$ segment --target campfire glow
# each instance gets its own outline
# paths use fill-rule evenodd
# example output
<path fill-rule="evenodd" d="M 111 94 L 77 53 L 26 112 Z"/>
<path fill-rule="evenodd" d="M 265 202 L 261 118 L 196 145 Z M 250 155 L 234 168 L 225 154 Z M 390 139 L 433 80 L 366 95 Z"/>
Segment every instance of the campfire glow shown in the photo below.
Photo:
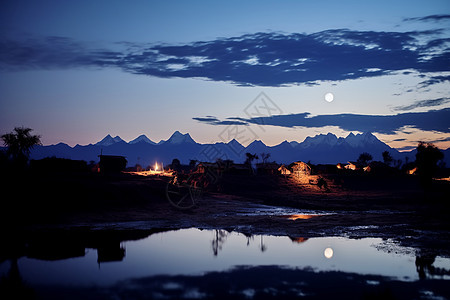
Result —
<path fill-rule="evenodd" d="M 163 164 L 158 164 L 156 161 L 152 169 L 150 166 L 149 170 L 136 172 L 124 172 L 127 173 L 136 175 L 147 176 L 155 175 L 162 176 L 168 176 L 172 177 L 173 176 L 172 172 L 169 171 L 165 171 L 164 168 Z"/>
<path fill-rule="evenodd" d="M 309 219 L 315 216 L 310 215 L 297 214 L 295 214 L 297 215 L 292 215 L 288 216 L 288 219 L 292 220 L 303 219 Z"/>
<path fill-rule="evenodd" d="M 305 219 L 303 220 L 309 219 L 320 216 L 320 215 L 303 214 L 293 214 L 295 215 L 290 215 L 284 216 L 290 220 Z"/>

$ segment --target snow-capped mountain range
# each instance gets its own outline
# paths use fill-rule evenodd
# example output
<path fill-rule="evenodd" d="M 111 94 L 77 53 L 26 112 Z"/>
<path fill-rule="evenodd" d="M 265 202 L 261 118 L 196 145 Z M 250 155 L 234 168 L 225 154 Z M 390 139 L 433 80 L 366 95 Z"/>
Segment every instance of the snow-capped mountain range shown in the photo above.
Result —
<path fill-rule="evenodd" d="M 227 143 L 219 142 L 212 144 L 200 144 L 194 141 L 188 133 L 183 134 L 176 130 L 168 140 L 163 140 L 156 143 L 143 134 L 128 143 L 118 136 L 113 137 L 109 134 L 99 142 L 83 146 L 79 145 L 72 147 L 62 143 L 48 146 L 38 146 L 33 149 L 31 155 L 31 159 L 39 159 L 52 156 L 89 161 L 98 161 L 98 154 L 121 155 L 127 157 L 129 167 L 139 164 L 145 167 L 156 162 L 161 162 L 167 165 L 176 157 L 184 164 L 188 164 L 191 159 L 202 161 L 214 161 L 219 158 L 224 159 L 230 159 L 241 164 L 246 158 L 245 153 L 249 152 L 255 154 L 270 153 L 269 161 L 275 161 L 279 163 L 289 163 L 300 160 L 313 163 L 332 164 L 356 160 L 363 151 L 371 154 L 375 160 L 382 160 L 382 151 L 389 151 L 393 158 L 404 160 L 407 156 L 409 161 L 414 161 L 416 152 L 400 152 L 379 140 L 371 133 L 356 134 L 351 133 L 345 138 L 337 136 L 331 133 L 317 135 L 313 137 L 307 137 L 303 142 L 291 141 L 286 141 L 274 146 L 267 146 L 261 140 L 256 140 L 245 147 L 234 139 Z M 450 148 L 444 151 L 446 161 L 450 159 Z"/>

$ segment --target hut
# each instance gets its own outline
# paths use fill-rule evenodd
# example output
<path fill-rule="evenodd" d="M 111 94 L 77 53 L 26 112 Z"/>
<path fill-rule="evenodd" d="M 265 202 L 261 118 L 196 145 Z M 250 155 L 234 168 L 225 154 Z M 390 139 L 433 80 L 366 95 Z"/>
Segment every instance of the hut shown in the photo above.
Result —
<path fill-rule="evenodd" d="M 119 243 L 107 241 L 109 242 L 102 242 L 100 246 L 97 249 L 97 260 L 98 264 L 105 262 L 118 262 L 123 260 L 125 256 L 125 248 L 124 248 L 120 245 L 120 241 Z"/>
<path fill-rule="evenodd" d="M 407 174 L 410 175 L 415 175 L 417 171 L 417 167 L 413 167 L 415 168 L 409 169 L 407 170 Z"/>
<path fill-rule="evenodd" d="M 200 162 L 197 166 L 196 168 L 196 172 L 199 173 L 204 174 L 208 172 L 209 171 L 213 170 L 217 170 L 218 165 L 215 163 L 205 162 Z"/>
<path fill-rule="evenodd" d="M 353 171 L 361 169 L 361 166 L 356 162 L 349 161 L 347 165 L 344 166 L 344 168 L 349 170 L 353 170 Z"/>
<path fill-rule="evenodd" d="M 232 164 L 229 169 L 229 173 L 235 175 L 248 175 L 253 173 L 251 166 L 252 165 L 246 164 Z"/>
<path fill-rule="evenodd" d="M 373 161 L 369 163 L 368 166 L 367 166 L 362 169 L 366 172 L 373 173 L 388 173 L 392 171 L 390 167 L 386 164 L 382 162 L 377 161 Z"/>
<path fill-rule="evenodd" d="M 124 170 L 126 166 L 127 162 L 126 158 L 124 156 L 104 155 L 99 155 L 100 160 L 99 165 L 100 172 L 105 173 L 118 173 Z"/>
<path fill-rule="evenodd" d="M 283 164 L 278 168 L 278 172 L 279 171 L 281 175 L 290 175 L 291 173 L 291 171 Z"/>
<path fill-rule="evenodd" d="M 295 162 L 292 167 L 292 173 L 297 177 L 302 177 L 311 175 L 311 167 L 307 164 L 303 162 L 299 161 L 300 162 Z"/>
<path fill-rule="evenodd" d="M 278 169 L 278 164 L 275 162 L 269 162 L 265 163 L 257 163 L 256 165 L 257 173 L 260 174 L 268 174 L 272 175 L 276 174 L 276 173 Z"/>

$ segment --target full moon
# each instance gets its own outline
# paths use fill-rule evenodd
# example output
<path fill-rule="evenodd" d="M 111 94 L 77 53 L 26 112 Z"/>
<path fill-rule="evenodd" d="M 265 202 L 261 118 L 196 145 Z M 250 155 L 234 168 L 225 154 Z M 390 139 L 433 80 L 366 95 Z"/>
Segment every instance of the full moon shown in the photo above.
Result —
<path fill-rule="evenodd" d="M 334 99 L 334 95 L 331 93 L 326 93 L 325 96 L 325 100 L 328 102 L 332 102 Z"/>
<path fill-rule="evenodd" d="M 332 258 L 333 256 L 333 249 L 331 248 L 326 248 L 324 252 L 324 256 L 328 259 Z"/>

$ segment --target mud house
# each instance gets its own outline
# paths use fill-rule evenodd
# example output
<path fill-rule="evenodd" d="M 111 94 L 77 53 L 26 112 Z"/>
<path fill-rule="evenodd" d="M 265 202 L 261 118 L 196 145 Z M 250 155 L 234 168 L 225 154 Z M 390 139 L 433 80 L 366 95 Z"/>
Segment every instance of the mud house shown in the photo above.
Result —
<path fill-rule="evenodd" d="M 102 173 L 117 173 L 125 170 L 125 169 L 127 162 L 126 158 L 124 156 L 106 155 L 99 155 L 100 160 L 99 165 L 99 171 Z"/>
<path fill-rule="evenodd" d="M 196 172 L 199 173 L 204 174 L 208 172 L 208 171 L 212 171 L 214 170 L 216 172 L 218 168 L 218 164 L 214 163 L 206 162 L 199 162 L 196 168 Z"/>
<path fill-rule="evenodd" d="M 373 161 L 369 163 L 368 166 L 367 166 L 362 169 L 366 172 L 373 173 L 388 173 L 392 171 L 390 167 L 386 164 L 382 162 L 377 161 Z"/>
<path fill-rule="evenodd" d="M 279 166 L 277 163 L 273 162 L 269 162 L 265 163 L 257 163 L 256 165 L 257 173 L 260 174 L 268 174 L 272 175 L 276 174 L 279 167 Z"/>
<path fill-rule="evenodd" d="M 338 163 L 336 166 L 336 168 L 340 170 L 345 169 L 345 164 L 342 163 Z"/>
<path fill-rule="evenodd" d="M 247 164 L 232 164 L 229 169 L 229 173 L 231 174 L 238 175 L 248 175 L 253 173 L 251 166 L 250 166 Z"/>
<path fill-rule="evenodd" d="M 344 168 L 349 170 L 353 170 L 353 171 L 361 169 L 361 167 L 358 163 L 350 161 L 349 161 L 347 165 L 344 166 Z"/>
<path fill-rule="evenodd" d="M 291 172 L 284 164 L 282 165 L 278 168 L 278 172 L 279 171 L 281 175 L 290 175 L 291 173 Z"/>
<path fill-rule="evenodd" d="M 217 163 L 203 162 L 201 162 L 197 165 L 195 173 L 205 174 L 216 177 L 221 176 L 222 172 L 223 174 L 224 168 L 221 164 Z"/>
<path fill-rule="evenodd" d="M 299 162 L 294 162 L 291 169 L 292 169 L 292 173 L 294 176 L 299 178 L 311 175 L 311 167 L 307 164 L 301 161 L 297 161 Z"/>
<path fill-rule="evenodd" d="M 417 167 L 413 167 L 415 168 L 409 169 L 407 170 L 407 174 L 410 175 L 415 175 L 417 171 Z"/>

